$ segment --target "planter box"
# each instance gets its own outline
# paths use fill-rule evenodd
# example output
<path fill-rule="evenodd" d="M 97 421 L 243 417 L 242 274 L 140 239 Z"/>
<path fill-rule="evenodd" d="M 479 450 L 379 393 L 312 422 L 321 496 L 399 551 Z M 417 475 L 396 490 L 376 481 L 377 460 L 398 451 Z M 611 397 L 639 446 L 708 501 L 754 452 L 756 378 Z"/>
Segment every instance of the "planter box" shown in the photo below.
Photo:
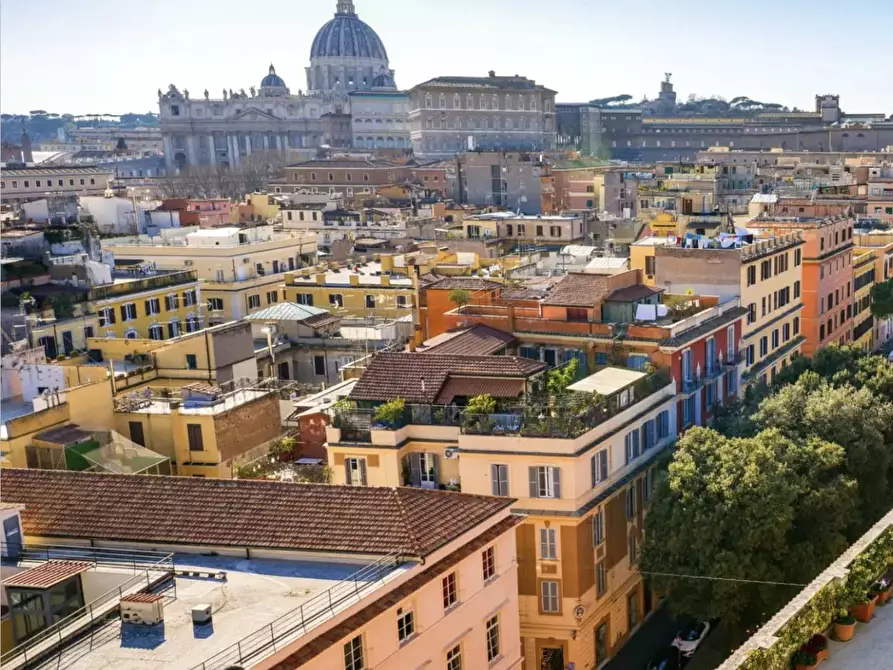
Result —
<path fill-rule="evenodd" d="M 850 613 L 859 621 L 865 623 L 869 622 L 872 619 L 878 598 L 876 596 L 867 602 L 856 605 L 850 606 Z"/>
<path fill-rule="evenodd" d="M 855 629 L 855 623 L 847 625 L 834 622 L 833 626 L 835 639 L 842 642 L 849 641 L 853 637 Z"/>

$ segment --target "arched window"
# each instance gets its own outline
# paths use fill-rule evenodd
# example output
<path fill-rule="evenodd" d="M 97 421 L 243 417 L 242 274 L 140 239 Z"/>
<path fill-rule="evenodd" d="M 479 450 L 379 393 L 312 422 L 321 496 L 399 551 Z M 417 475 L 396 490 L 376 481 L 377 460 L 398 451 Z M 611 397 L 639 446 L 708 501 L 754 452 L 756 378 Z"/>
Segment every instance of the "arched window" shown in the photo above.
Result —
<path fill-rule="evenodd" d="M 493 93 L 492 98 L 492 109 L 495 109 L 494 110 L 499 108 L 498 103 L 498 95 Z"/>
<path fill-rule="evenodd" d="M 518 100 L 518 109 L 520 110 L 524 110 L 525 108 L 525 102 L 524 97 L 523 95 L 519 95 Z"/>
<path fill-rule="evenodd" d="M 454 94 L 453 102 L 453 106 L 456 110 L 457 109 L 461 108 L 461 98 L 459 94 L 457 93 L 458 94 Z"/>
<path fill-rule="evenodd" d="M 433 104 L 432 103 L 432 98 L 431 94 L 427 93 L 429 94 L 425 94 L 425 107 L 428 108 L 432 108 Z"/>
<path fill-rule="evenodd" d="M 130 328 L 126 331 L 125 335 L 125 339 L 137 339 L 138 335 L 138 331 L 134 328 Z"/>
<path fill-rule="evenodd" d="M 507 110 L 511 110 L 511 99 L 509 94 L 506 94 L 505 97 L 505 107 L 503 107 Z"/>
<path fill-rule="evenodd" d="M 481 109 L 485 109 L 486 107 L 486 99 L 484 94 L 479 95 L 479 108 Z M 469 96 L 470 98 L 470 93 Z"/>
<path fill-rule="evenodd" d="M 446 99 L 445 94 L 441 93 L 439 96 L 439 107 L 441 108 L 445 108 L 446 106 Z"/>
<path fill-rule="evenodd" d="M 530 110 L 535 111 L 537 108 L 537 102 L 535 97 L 531 95 L 530 104 Z"/>

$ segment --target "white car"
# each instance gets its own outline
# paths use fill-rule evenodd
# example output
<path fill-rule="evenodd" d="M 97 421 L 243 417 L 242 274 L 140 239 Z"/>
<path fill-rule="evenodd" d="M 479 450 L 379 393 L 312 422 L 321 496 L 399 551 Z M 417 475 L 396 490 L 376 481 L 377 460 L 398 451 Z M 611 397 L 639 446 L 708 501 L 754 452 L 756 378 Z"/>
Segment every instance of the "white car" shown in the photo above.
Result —
<path fill-rule="evenodd" d="M 672 643 L 672 646 L 678 649 L 684 657 L 691 657 L 701 644 L 707 635 L 711 628 L 710 622 L 705 621 L 701 622 L 693 622 L 681 629 Z"/>

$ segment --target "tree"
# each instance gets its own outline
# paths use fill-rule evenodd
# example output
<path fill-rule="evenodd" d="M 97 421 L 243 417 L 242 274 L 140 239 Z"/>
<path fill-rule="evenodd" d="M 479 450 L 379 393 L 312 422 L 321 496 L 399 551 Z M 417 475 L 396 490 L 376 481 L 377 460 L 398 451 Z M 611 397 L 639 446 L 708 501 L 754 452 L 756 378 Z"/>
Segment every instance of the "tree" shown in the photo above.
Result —
<path fill-rule="evenodd" d="M 459 307 L 461 308 L 467 305 L 471 300 L 471 292 L 465 289 L 452 289 L 448 295 L 448 299 Z"/>
<path fill-rule="evenodd" d="M 574 358 L 564 365 L 554 368 L 547 373 L 547 390 L 550 395 L 560 396 L 566 392 L 568 386 L 573 383 L 576 378 L 578 370 L 578 360 Z"/>
<path fill-rule="evenodd" d="M 643 573 L 662 573 L 651 576 L 654 588 L 670 597 L 673 608 L 700 619 L 722 617 L 729 626 L 744 628 L 762 620 L 798 591 L 800 587 L 752 583 L 756 581 L 807 583 L 849 545 L 845 532 L 846 519 L 856 502 L 856 485 L 842 471 L 845 455 L 842 447 L 814 437 L 798 444 L 777 430 L 767 430 L 752 438 L 727 438 L 710 429 L 692 428 L 680 440 L 667 472 L 659 477 L 645 522 L 645 541 L 639 567 Z"/>
<path fill-rule="evenodd" d="M 893 279 L 889 279 L 883 282 L 875 284 L 872 288 L 870 293 L 871 301 L 871 313 L 875 318 L 882 319 L 893 314 Z"/>

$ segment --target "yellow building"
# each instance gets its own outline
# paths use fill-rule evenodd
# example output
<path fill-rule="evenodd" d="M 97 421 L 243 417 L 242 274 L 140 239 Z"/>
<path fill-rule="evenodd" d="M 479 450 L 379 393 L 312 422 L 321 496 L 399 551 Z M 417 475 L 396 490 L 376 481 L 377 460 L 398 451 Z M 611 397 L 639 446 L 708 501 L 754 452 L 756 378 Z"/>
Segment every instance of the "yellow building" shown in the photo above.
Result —
<path fill-rule="evenodd" d="M 867 352 L 875 351 L 875 337 L 874 318 L 871 312 L 871 290 L 877 281 L 876 272 L 875 254 L 873 249 L 855 251 L 853 258 L 853 283 L 854 287 L 853 310 L 853 344 Z"/>
<path fill-rule="evenodd" d="M 314 268 L 305 268 L 297 272 L 289 272 L 285 274 L 284 296 L 286 301 L 304 305 L 322 307 L 340 315 L 356 317 L 394 319 L 414 315 L 417 307 L 416 289 L 411 275 L 417 267 L 420 274 L 429 271 L 430 265 L 396 265 L 394 257 L 382 256 L 380 260 L 367 260 L 363 256 L 355 262 L 330 263 Z"/>
<path fill-rule="evenodd" d="M 201 289 L 194 270 L 156 271 L 144 264 L 133 264 L 126 270 L 115 270 L 112 283 L 91 288 L 82 293 L 71 294 L 84 300 L 74 304 L 70 316 L 40 314 L 49 318 L 29 319 L 29 329 L 31 341 L 44 347 L 48 357 L 66 356 L 88 349 L 87 340 L 91 337 L 162 340 L 201 329 L 203 321 Z"/>
<path fill-rule="evenodd" d="M 264 193 L 251 193 L 246 196 L 245 203 L 239 205 L 233 209 L 233 218 L 232 223 L 246 222 L 269 222 L 279 220 L 280 205 L 274 196 Z"/>
<path fill-rule="evenodd" d="M 335 484 L 451 488 L 474 494 L 516 497 L 514 509 L 526 515 L 517 532 L 521 634 L 526 670 L 544 667 L 597 667 L 615 654 L 656 604 L 635 567 L 643 538 L 643 516 L 650 497 L 655 457 L 676 438 L 675 386 L 667 377 L 611 367 L 571 385 L 565 397 L 557 402 L 542 391 L 544 364 L 510 356 L 439 355 L 435 353 L 378 354 L 347 397 L 352 408 L 337 408 L 326 446 Z M 482 414 L 463 408 L 479 394 L 490 394 L 495 403 Z M 395 412 L 385 401 L 403 397 L 406 404 Z"/>
<path fill-rule="evenodd" d="M 854 254 L 858 255 L 869 251 L 873 254 L 874 264 L 874 283 L 881 283 L 893 279 L 893 233 L 856 233 L 853 237 L 855 245 Z M 888 316 L 882 319 L 872 318 L 874 332 L 872 345 L 874 350 L 881 351 L 887 351 L 893 336 L 893 316 Z M 863 274 L 868 273 L 863 268 Z"/>
<path fill-rule="evenodd" d="M 152 261 L 158 268 L 194 270 L 202 281 L 202 293 L 205 324 L 214 325 L 241 318 L 253 311 L 281 300 L 281 285 L 287 273 L 312 264 L 316 258 L 316 237 L 300 231 L 274 232 L 273 227 L 266 225 L 247 228 L 229 227 L 198 230 L 194 227 L 162 230 L 159 236 L 122 237 L 103 241 L 103 246 L 113 252 L 117 260 Z"/>
<path fill-rule="evenodd" d="M 756 379 L 770 380 L 802 349 L 801 314 L 803 308 L 802 261 L 803 234 L 795 232 L 769 239 L 752 238 L 710 239 L 704 248 L 689 247 L 679 238 L 674 244 L 663 238 L 647 238 L 631 245 L 631 268 L 642 270 L 647 283 L 680 295 L 718 296 L 722 300 L 738 297 L 742 306 L 748 309 L 740 349 L 745 357 L 741 383 L 746 384 Z"/>

